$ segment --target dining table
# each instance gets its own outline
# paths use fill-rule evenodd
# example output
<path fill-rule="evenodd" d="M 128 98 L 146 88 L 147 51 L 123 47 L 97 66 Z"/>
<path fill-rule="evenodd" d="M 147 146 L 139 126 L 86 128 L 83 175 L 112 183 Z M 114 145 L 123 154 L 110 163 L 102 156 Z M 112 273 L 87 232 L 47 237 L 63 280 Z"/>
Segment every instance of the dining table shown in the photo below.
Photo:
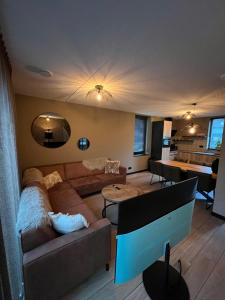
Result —
<path fill-rule="evenodd" d="M 212 170 L 211 167 L 200 165 L 187 163 L 179 161 L 169 160 L 159 160 L 156 162 L 160 162 L 162 164 L 174 167 L 179 167 L 181 170 L 186 171 L 193 171 L 205 174 L 209 174 L 210 175 L 212 174 Z"/>
<path fill-rule="evenodd" d="M 183 172 L 192 171 L 199 173 L 199 181 L 202 173 L 202 176 L 209 175 L 211 179 L 207 182 L 206 186 L 202 187 L 202 184 L 198 185 L 197 191 L 206 199 L 207 203 L 206 208 L 208 209 L 213 204 L 214 198 L 214 194 L 213 192 L 213 197 L 207 192 L 206 192 L 209 186 L 211 186 L 211 184 L 214 180 L 214 184 L 216 182 L 216 178 L 213 177 L 214 174 L 213 173 L 211 167 L 200 165 L 187 163 L 179 161 L 167 160 L 158 160 L 157 162 L 161 163 L 161 164 L 173 167 L 177 167 L 181 169 Z M 212 190 L 215 191 L 215 188 Z"/>

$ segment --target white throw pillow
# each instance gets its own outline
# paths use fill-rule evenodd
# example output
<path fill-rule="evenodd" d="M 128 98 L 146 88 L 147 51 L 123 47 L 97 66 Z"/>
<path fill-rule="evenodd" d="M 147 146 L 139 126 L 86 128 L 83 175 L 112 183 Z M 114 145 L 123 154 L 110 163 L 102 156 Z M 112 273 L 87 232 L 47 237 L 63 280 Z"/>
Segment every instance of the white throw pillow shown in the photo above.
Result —
<path fill-rule="evenodd" d="M 52 210 L 51 206 L 49 202 L 48 195 L 41 189 L 35 186 L 31 186 L 33 187 L 28 187 L 24 189 L 21 195 L 18 214 L 16 228 L 17 226 L 17 232 L 33 229 L 47 225 L 51 225 L 51 221 L 47 213 Z"/>
<path fill-rule="evenodd" d="M 29 168 L 25 170 L 23 174 L 23 178 L 22 180 L 23 186 L 25 186 L 32 182 L 36 181 L 37 182 L 43 183 L 43 175 L 41 171 L 39 169 L 35 168 Z"/>
<path fill-rule="evenodd" d="M 92 170 L 103 170 L 105 166 L 107 159 L 108 158 L 102 157 L 98 158 L 86 160 L 83 160 L 82 163 L 87 169 Z"/>
<path fill-rule="evenodd" d="M 57 172 L 59 171 L 55 171 L 47 175 L 43 178 L 43 182 L 47 190 L 48 189 L 49 189 L 58 183 L 62 182 L 62 179 L 59 173 Z"/>
<path fill-rule="evenodd" d="M 52 222 L 53 228 L 58 232 L 64 234 L 68 233 L 81 229 L 85 227 L 87 228 L 89 225 L 86 219 L 83 215 L 79 214 L 73 215 L 58 213 L 59 214 L 54 214 L 54 212 L 49 212 L 48 214 Z"/>
<path fill-rule="evenodd" d="M 105 166 L 105 174 L 119 174 L 119 171 L 120 161 L 116 160 L 112 161 L 113 160 L 107 160 Z"/>

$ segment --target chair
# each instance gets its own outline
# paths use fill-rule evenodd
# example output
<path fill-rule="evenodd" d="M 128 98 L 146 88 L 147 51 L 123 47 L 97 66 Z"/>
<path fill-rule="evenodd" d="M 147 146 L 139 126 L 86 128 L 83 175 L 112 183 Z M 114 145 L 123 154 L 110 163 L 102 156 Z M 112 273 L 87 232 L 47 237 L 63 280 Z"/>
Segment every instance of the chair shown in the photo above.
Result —
<path fill-rule="evenodd" d="M 154 175 L 158 175 L 159 176 L 159 180 L 158 182 L 162 181 L 161 180 L 161 177 L 163 177 L 162 166 L 162 164 L 156 161 L 150 159 L 149 162 L 149 170 L 152 174 L 150 182 L 150 184 L 153 184 L 153 179 Z"/>
<path fill-rule="evenodd" d="M 197 191 L 205 197 L 206 201 L 206 207 L 207 209 L 213 204 L 214 200 L 209 194 L 212 190 L 213 192 L 215 191 L 216 183 L 216 179 L 212 178 L 211 174 L 207 174 L 193 171 L 187 171 L 187 174 L 188 178 L 198 177 L 198 180 Z"/>
<path fill-rule="evenodd" d="M 178 167 L 171 166 L 165 165 L 163 165 L 163 177 L 165 178 L 166 182 L 171 182 L 171 184 L 174 182 L 179 182 L 183 180 L 182 176 L 182 172 L 180 168 Z"/>

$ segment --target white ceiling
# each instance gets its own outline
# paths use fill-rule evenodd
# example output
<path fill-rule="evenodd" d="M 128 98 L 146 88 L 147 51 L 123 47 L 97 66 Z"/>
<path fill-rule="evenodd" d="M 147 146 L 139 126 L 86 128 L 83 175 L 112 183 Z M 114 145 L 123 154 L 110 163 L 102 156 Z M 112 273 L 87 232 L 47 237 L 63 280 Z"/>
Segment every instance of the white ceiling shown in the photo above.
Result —
<path fill-rule="evenodd" d="M 47 0 L 43 1 L 31 0 L 2 0 L 0 18 L 5 40 L 13 67 L 13 77 L 15 88 L 17 93 L 58 100 L 105 107 L 151 115 L 169 116 L 178 117 L 191 108 L 190 103 L 199 102 L 195 113 L 199 116 L 221 115 L 225 113 L 225 80 L 220 80 L 220 75 L 225 73 L 225 0 L 219 0 L 71 0 Z M 97 84 L 102 84 L 113 96 L 112 100 L 99 103 L 94 99 L 86 99 L 86 93 Z M 49 70 L 54 74 L 51 78 L 45 78 L 24 69 L 27 64 Z M 75 91 L 73 96 L 68 98 Z"/>

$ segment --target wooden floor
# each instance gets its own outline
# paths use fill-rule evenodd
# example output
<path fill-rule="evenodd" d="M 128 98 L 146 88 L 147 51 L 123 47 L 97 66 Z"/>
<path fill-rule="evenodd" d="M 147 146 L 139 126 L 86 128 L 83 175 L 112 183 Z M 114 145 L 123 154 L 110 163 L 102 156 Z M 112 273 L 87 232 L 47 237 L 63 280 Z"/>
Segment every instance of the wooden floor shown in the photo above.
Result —
<path fill-rule="evenodd" d="M 206 210 L 203 202 L 196 202 L 193 218 L 192 231 L 187 238 L 171 250 L 171 264 L 176 267 L 178 259 L 181 259 L 183 268 L 183 275 L 189 288 L 191 300 L 225 300 L 225 223 L 210 215 L 210 210 Z M 122 285 L 115 285 L 113 281 L 114 273 L 114 259 L 112 259 L 110 271 L 106 272 L 104 269 L 100 270 L 88 280 L 65 297 L 64 300 L 133 300 L 145 300 L 150 299 L 146 293 L 142 281 L 142 274 L 129 283 Z M 156 184 L 149 187 L 150 175 L 147 171 L 127 176 L 128 182 L 141 187 L 144 191 L 148 191 L 160 187 Z M 88 197 L 85 201 L 94 210 L 97 215 L 100 215 L 103 202 L 100 194 Z M 115 228 L 112 228 L 112 238 L 114 241 L 115 232 Z M 112 253 L 115 254 L 115 243 L 113 243 Z"/>

